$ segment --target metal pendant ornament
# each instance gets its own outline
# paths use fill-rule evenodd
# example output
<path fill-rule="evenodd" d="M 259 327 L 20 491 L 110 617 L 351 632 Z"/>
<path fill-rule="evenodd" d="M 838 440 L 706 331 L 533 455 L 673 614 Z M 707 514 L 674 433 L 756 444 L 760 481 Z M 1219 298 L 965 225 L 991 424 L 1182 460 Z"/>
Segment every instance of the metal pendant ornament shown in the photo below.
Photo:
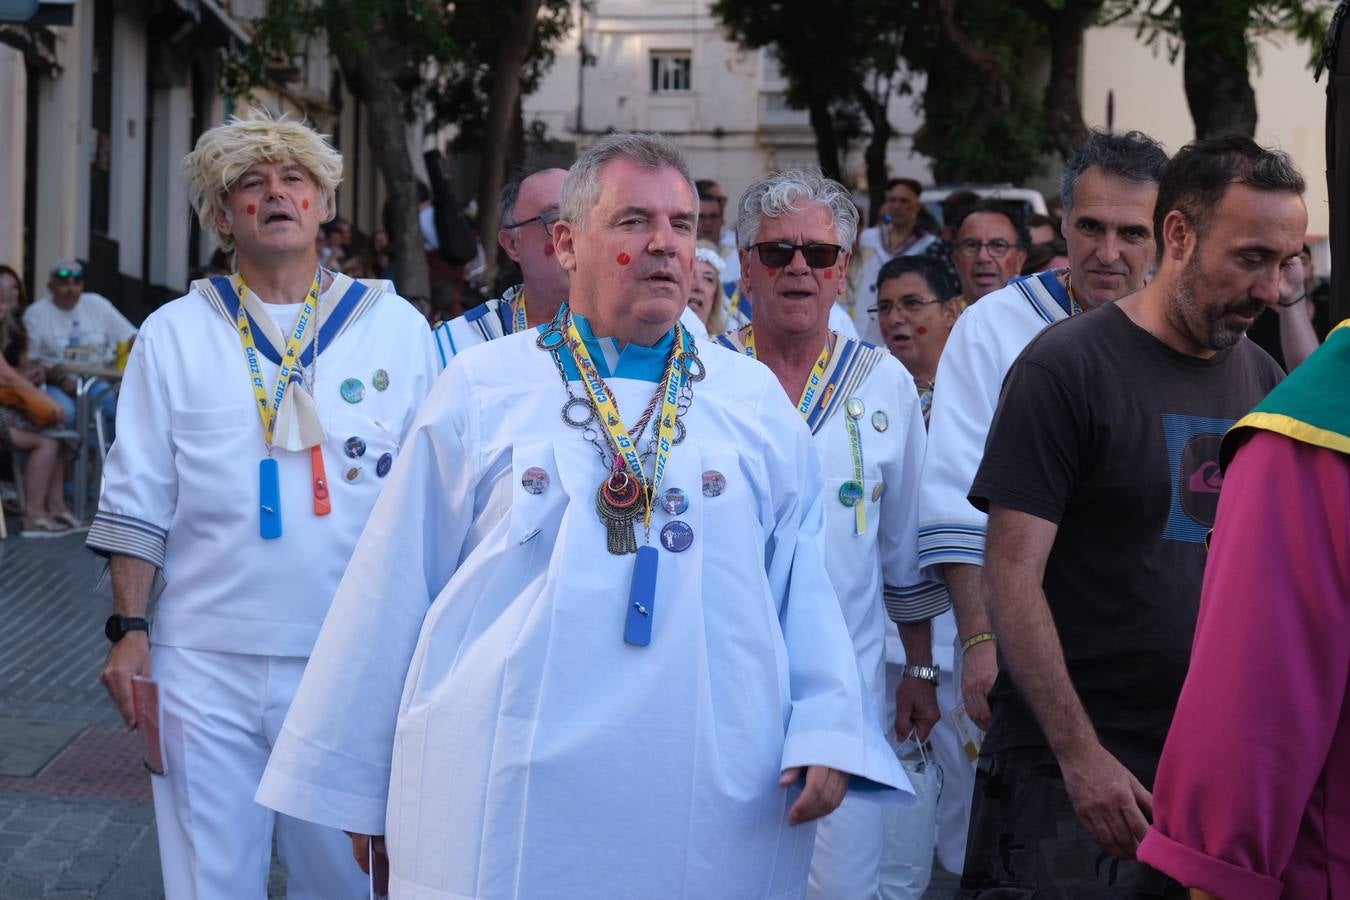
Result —
<path fill-rule="evenodd" d="M 886 432 L 889 427 L 889 422 L 887 414 L 883 411 L 879 410 L 874 412 L 871 418 L 872 425 L 877 432 L 882 433 Z"/>
<path fill-rule="evenodd" d="M 857 397 L 850 397 L 845 404 L 845 409 L 847 414 L 850 418 L 857 419 L 861 417 L 865 411 L 865 406 L 862 400 Z"/>
<path fill-rule="evenodd" d="M 615 555 L 624 555 L 638 552 L 638 547 L 635 532 L 636 523 L 643 515 L 646 505 L 646 487 L 624 470 L 616 470 L 601 485 L 597 492 L 596 501 L 597 512 L 606 529 L 608 552 Z"/>

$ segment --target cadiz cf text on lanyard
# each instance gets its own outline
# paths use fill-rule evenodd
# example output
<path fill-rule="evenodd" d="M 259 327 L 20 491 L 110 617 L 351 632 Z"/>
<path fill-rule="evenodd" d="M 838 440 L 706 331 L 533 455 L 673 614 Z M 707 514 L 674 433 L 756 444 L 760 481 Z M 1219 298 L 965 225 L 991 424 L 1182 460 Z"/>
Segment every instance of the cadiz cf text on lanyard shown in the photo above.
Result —
<path fill-rule="evenodd" d="M 299 362 L 304 339 L 319 302 L 322 275 L 317 269 L 314 279 L 283 351 L 275 385 L 269 397 L 261 370 L 259 355 L 243 300 L 248 288 L 240 275 L 234 276 L 234 286 L 241 301 L 236 316 L 236 327 L 249 368 L 251 384 L 258 407 L 267 455 L 260 462 L 259 474 L 260 494 L 260 536 L 265 539 L 281 538 L 279 467 L 272 455 L 274 431 L 281 405 Z"/>
<path fill-rule="evenodd" d="M 831 348 L 828 337 L 824 346 L 812 368 L 797 406 L 798 412 L 805 417 L 810 411 L 824 382 L 824 376 L 828 366 Z M 745 331 L 744 346 L 746 355 L 753 359 L 758 359 L 753 325 Z"/>
<path fill-rule="evenodd" d="M 514 299 L 512 303 L 514 310 L 513 333 L 521 333 L 527 330 L 526 304 L 525 289 L 522 287 L 519 293 Z"/>

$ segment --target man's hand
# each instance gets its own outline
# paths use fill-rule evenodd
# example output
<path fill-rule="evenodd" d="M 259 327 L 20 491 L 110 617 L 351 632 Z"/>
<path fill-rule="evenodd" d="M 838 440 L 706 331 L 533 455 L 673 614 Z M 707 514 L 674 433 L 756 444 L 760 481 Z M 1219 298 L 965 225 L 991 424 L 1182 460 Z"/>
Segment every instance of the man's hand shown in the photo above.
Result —
<path fill-rule="evenodd" d="M 801 795 L 789 810 L 788 821 L 791 827 L 828 815 L 841 804 L 847 790 L 848 775 L 824 766 L 808 766 L 806 770 L 806 783 Z M 780 787 L 787 788 L 794 784 L 802 775 L 802 767 L 793 767 L 783 771 L 780 780 Z"/>
<path fill-rule="evenodd" d="M 135 718 L 132 688 L 132 675 L 148 676 L 152 670 L 148 634 L 143 631 L 130 631 L 110 647 L 100 678 L 129 728 L 135 728 Z"/>
<path fill-rule="evenodd" d="M 369 875 L 370 846 L 372 839 L 374 842 L 374 851 L 376 855 L 382 857 L 386 856 L 385 840 L 383 835 L 375 836 L 350 832 L 346 832 L 351 840 L 353 857 L 358 865 L 365 874 Z"/>
<path fill-rule="evenodd" d="M 925 741 L 940 718 L 940 710 L 936 695 L 936 685 L 924 679 L 903 676 L 896 686 L 896 714 L 895 729 L 897 738 L 902 742 L 907 740 L 912 730 L 919 742 Z"/>
<path fill-rule="evenodd" d="M 962 694 L 966 712 L 974 724 L 983 731 L 987 731 L 991 720 L 991 713 L 988 697 L 998 673 L 997 654 L 994 641 L 984 641 L 971 647 L 962 655 Z"/>
<path fill-rule="evenodd" d="M 1152 814 L 1152 796 L 1120 762 L 1098 743 L 1081 752 L 1059 760 L 1066 788 L 1075 811 L 1091 835 L 1111 857 L 1124 860 L 1135 860 L 1137 848 L 1145 835 Z"/>

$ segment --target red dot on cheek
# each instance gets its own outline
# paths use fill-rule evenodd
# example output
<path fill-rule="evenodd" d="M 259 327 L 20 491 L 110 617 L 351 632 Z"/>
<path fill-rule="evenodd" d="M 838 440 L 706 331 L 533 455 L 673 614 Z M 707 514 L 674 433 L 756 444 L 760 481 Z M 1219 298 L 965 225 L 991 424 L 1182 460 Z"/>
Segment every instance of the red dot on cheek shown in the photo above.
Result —
<path fill-rule="evenodd" d="M 553 257 L 555 252 L 554 248 L 552 244 L 546 244 L 544 247 L 543 252 L 546 257 Z"/>
<path fill-rule="evenodd" d="M 917 335 L 924 335 L 928 333 L 928 329 L 923 326 L 918 326 L 915 330 Z"/>
<path fill-rule="evenodd" d="M 827 280 L 832 280 L 834 275 L 833 268 L 824 270 L 824 278 Z"/>
<path fill-rule="evenodd" d="M 256 206 L 252 204 L 246 205 L 246 212 L 250 215 L 255 215 L 257 210 Z"/>
<path fill-rule="evenodd" d="M 767 272 L 770 277 L 776 277 L 779 271 L 779 267 L 767 267 Z"/>
<path fill-rule="evenodd" d="M 302 208 L 308 210 L 310 205 L 308 200 L 302 200 Z"/>
<path fill-rule="evenodd" d="M 628 266 L 631 262 L 631 256 L 625 252 L 620 252 L 616 259 L 617 263 L 622 266 Z"/>

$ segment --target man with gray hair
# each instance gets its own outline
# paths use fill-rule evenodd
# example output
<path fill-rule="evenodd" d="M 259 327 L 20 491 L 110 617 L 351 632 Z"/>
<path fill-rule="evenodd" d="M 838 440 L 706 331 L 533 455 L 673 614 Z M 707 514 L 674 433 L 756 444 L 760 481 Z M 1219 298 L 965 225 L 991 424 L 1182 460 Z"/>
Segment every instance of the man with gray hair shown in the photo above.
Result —
<path fill-rule="evenodd" d="M 340 588 L 258 795 L 269 806 L 353 832 L 358 860 L 387 839 L 390 884 L 404 897 L 801 897 L 818 819 L 837 808 L 851 782 L 909 791 L 908 780 L 867 712 L 853 648 L 821 551 L 823 486 L 808 430 L 766 368 L 718 348 L 702 354 L 681 326 L 696 244 L 696 195 L 683 155 L 656 135 L 615 134 L 585 152 L 568 173 L 553 234 L 557 257 L 571 275 L 572 298 L 546 327 L 469 349 L 452 360 L 427 402 Z"/>
<path fill-rule="evenodd" d="M 1004 376 L 1020 352 L 1045 326 L 1140 290 L 1155 252 L 1153 210 L 1166 153 L 1155 141 L 1138 131 L 1121 134 L 1093 132 L 1067 163 L 1060 185 L 1065 211 L 1063 222 L 1071 268 L 1028 276 L 987 295 L 958 317 L 938 365 L 930 421 L 929 446 L 920 483 L 919 561 L 928 573 L 945 578 L 952 600 L 954 616 L 942 616 L 935 624 L 937 660 L 960 674 L 965 712 L 981 730 L 990 724 L 987 696 L 997 673 L 994 633 L 978 593 L 986 517 L 966 499 L 982 456 Z M 939 857 L 946 868 L 959 874 L 962 865 L 974 767 L 948 771 L 940 822 Z"/>
<path fill-rule="evenodd" d="M 859 216 L 845 187 L 813 171 L 795 170 L 765 177 L 749 187 L 740 202 L 737 230 L 741 261 L 741 291 L 755 303 L 754 322 L 720 339 L 725 345 L 767 365 L 812 432 L 812 442 L 831 490 L 825 498 L 825 557 L 830 580 L 840 600 L 863 681 L 868 716 L 878 724 L 895 720 L 886 714 L 887 611 L 898 624 L 907 663 L 897 695 L 899 739 L 926 740 L 938 716 L 929 619 L 948 604 L 941 584 L 920 582 L 917 567 L 916 529 L 918 477 L 926 443 L 922 409 L 910 375 L 887 351 L 829 330 L 830 309 L 847 287 L 846 275 Z M 883 806 L 865 795 L 855 794 L 819 825 L 807 896 L 815 898 L 871 897 L 877 895 L 885 824 Z"/>

